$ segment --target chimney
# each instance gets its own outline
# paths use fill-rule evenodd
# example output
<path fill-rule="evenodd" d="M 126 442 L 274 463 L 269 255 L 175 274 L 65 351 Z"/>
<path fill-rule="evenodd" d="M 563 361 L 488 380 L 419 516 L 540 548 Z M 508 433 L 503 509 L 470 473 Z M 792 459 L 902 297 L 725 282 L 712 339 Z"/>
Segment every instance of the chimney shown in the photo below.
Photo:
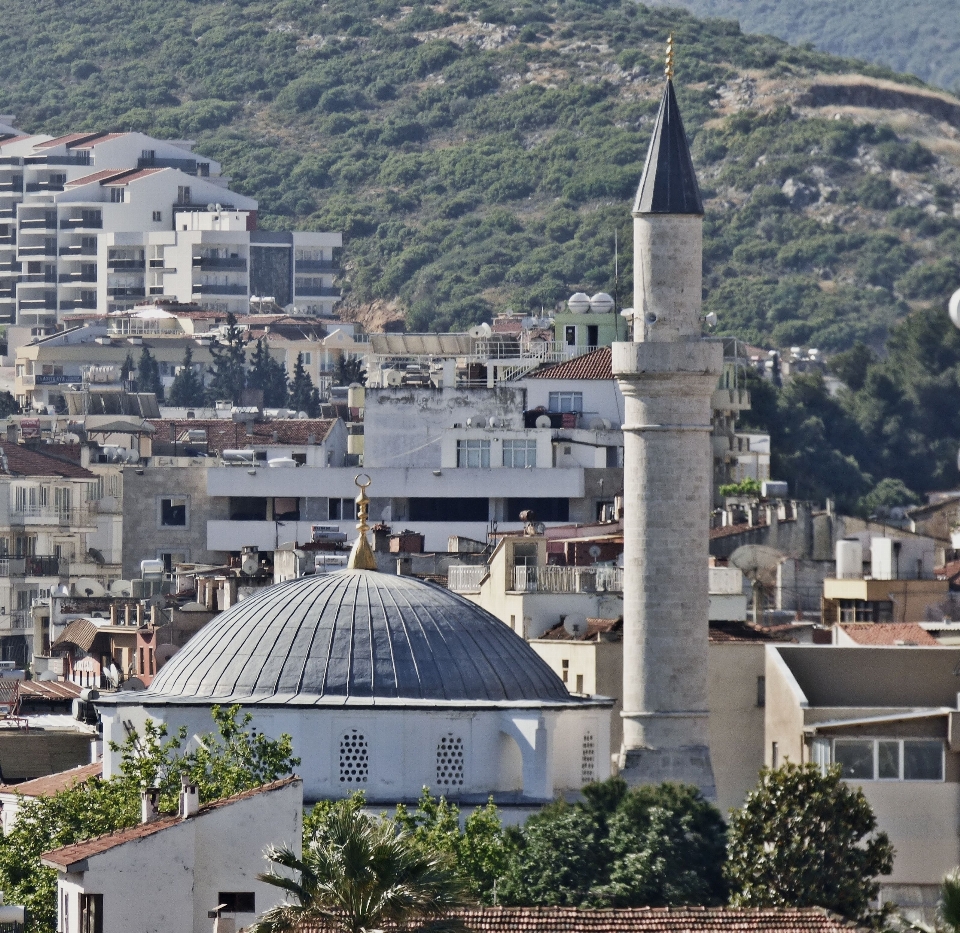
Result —
<path fill-rule="evenodd" d="M 137 627 L 139 628 L 143 627 L 144 622 L 143 618 L 144 614 L 144 607 L 142 602 L 138 602 L 136 605 L 136 619 Z"/>
<path fill-rule="evenodd" d="M 141 790 L 141 824 L 149 824 L 159 818 L 159 808 L 160 792 L 158 788 L 150 787 Z"/>
<path fill-rule="evenodd" d="M 117 610 L 117 606 L 116 602 L 111 602 L 110 607 L 110 625 L 115 626 L 118 624 Z"/>
<path fill-rule="evenodd" d="M 199 798 L 197 785 L 189 783 L 186 776 L 181 776 L 181 789 L 179 801 L 179 815 L 182 819 L 186 819 L 198 812 L 199 808 Z"/>

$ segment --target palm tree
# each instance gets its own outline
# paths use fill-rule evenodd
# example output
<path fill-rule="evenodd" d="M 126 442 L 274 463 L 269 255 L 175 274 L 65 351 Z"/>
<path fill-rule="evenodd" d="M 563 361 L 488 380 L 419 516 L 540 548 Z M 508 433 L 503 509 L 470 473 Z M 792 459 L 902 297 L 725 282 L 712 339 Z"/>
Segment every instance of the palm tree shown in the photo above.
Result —
<path fill-rule="evenodd" d="M 940 895 L 940 901 L 938 907 L 938 916 L 941 926 L 952 933 L 960 932 L 960 868 L 956 868 L 945 876 L 941 882 Z"/>
<path fill-rule="evenodd" d="M 261 880 L 286 890 L 293 900 L 266 911 L 248 933 L 293 933 L 302 927 L 320 927 L 352 933 L 389 927 L 399 929 L 428 926 L 432 933 L 451 933 L 464 928 L 458 920 L 447 916 L 451 909 L 466 903 L 464 888 L 448 861 L 438 853 L 424 853 L 406 832 L 398 831 L 390 821 L 365 816 L 352 801 L 342 801 L 332 806 L 328 817 L 309 842 L 301 859 L 291 849 L 271 847 L 267 857 L 287 873 L 270 872 L 259 876 Z"/>

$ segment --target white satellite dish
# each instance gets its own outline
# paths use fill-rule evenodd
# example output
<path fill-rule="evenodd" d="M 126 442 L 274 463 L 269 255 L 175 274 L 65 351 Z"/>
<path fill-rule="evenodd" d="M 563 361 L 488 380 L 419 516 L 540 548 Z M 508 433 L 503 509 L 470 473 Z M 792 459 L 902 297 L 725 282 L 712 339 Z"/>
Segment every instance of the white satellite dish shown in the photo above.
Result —
<path fill-rule="evenodd" d="M 155 658 L 158 668 L 163 666 L 178 650 L 177 646 L 170 644 L 161 644 L 156 647 L 155 652 Z"/>
<path fill-rule="evenodd" d="M 537 417 L 535 421 L 535 426 L 538 428 L 547 428 L 551 427 L 551 420 L 549 416 L 544 414 Z"/>
<path fill-rule="evenodd" d="M 577 292 L 568 299 L 567 303 L 569 310 L 573 313 L 578 314 L 587 313 L 590 309 L 590 297 L 582 292 Z"/>
<path fill-rule="evenodd" d="M 402 374 L 399 370 L 389 369 L 384 374 L 386 383 L 388 386 L 397 387 L 401 385 L 403 380 Z"/>
<path fill-rule="evenodd" d="M 127 597 L 132 596 L 133 587 L 131 581 L 119 579 L 112 582 L 109 587 L 109 591 L 111 595 Z"/>
<path fill-rule="evenodd" d="M 598 431 L 605 430 L 610 430 L 611 426 L 611 422 L 605 418 L 598 418 L 593 420 L 590 426 L 592 430 Z"/>
<path fill-rule="evenodd" d="M 575 614 L 568 614 L 563 619 L 563 626 L 565 631 L 570 635 L 574 637 L 579 637 L 585 634 L 587 629 L 587 621 L 585 615 Z"/>
<path fill-rule="evenodd" d="M 106 591 L 102 584 L 93 578 L 89 578 L 81 577 L 76 580 L 73 585 L 75 595 L 79 596 L 96 597 L 101 597 L 106 595 Z"/>
<path fill-rule="evenodd" d="M 763 595 L 776 585 L 778 565 L 785 556 L 776 549 L 761 545 L 744 545 L 734 550 L 729 559 L 730 563 L 744 574 L 751 583 L 753 598 L 753 620 L 755 624 L 761 621 L 763 609 Z"/>
<path fill-rule="evenodd" d="M 960 288 L 954 292 L 949 301 L 948 308 L 950 318 L 955 327 L 960 328 Z"/>
<path fill-rule="evenodd" d="M 496 417 L 490 417 L 488 420 L 488 424 L 490 428 L 496 428 L 498 423 Z"/>

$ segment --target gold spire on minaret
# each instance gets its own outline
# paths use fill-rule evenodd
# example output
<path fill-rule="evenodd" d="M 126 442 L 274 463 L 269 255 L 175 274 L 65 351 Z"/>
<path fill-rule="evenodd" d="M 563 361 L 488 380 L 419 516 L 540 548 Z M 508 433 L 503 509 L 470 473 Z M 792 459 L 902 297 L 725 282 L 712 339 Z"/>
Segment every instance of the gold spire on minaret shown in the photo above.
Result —
<path fill-rule="evenodd" d="M 674 43 L 673 34 L 671 33 L 668 38 L 667 43 L 665 75 L 668 80 L 672 80 L 674 73 Z"/>
<path fill-rule="evenodd" d="M 375 558 L 367 538 L 369 500 L 366 491 L 372 481 L 368 474 L 358 474 L 355 478 L 355 484 L 360 491 L 356 498 L 357 512 L 358 521 L 356 526 L 359 534 L 352 548 L 347 567 L 352 570 L 376 570 L 377 566 Z M 366 482 L 361 481 L 365 478 Z"/>

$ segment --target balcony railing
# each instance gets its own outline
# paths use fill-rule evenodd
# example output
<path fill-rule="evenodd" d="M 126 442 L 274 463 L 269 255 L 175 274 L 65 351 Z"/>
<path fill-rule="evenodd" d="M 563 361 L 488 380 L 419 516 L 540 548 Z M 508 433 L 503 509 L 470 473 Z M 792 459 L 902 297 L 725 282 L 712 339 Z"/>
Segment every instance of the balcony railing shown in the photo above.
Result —
<path fill-rule="evenodd" d="M 145 259 L 116 259 L 114 260 L 108 260 L 108 271 L 122 272 L 123 271 L 132 271 L 141 272 L 145 270 Z"/>
<path fill-rule="evenodd" d="M 30 218 L 20 219 L 20 230 L 45 229 L 57 229 L 57 222 L 55 217 L 50 218 Z"/>
<path fill-rule="evenodd" d="M 61 525 L 78 525 L 91 522 L 90 513 L 87 509 L 75 508 L 58 508 L 46 506 L 28 506 L 14 507 L 10 513 L 10 524 L 48 524 L 56 522 Z M 78 377 L 36 376 L 36 380 L 47 379 L 62 379 L 75 382 L 81 381 Z"/>
<path fill-rule="evenodd" d="M 78 257 L 89 256 L 94 257 L 98 254 L 96 245 L 67 245 L 59 248 L 59 256 L 72 257 L 76 256 Z"/>
<path fill-rule="evenodd" d="M 319 273 L 335 273 L 340 271 L 340 263 L 332 260 L 297 260 L 295 263 L 295 271 L 298 274 Z"/>
<path fill-rule="evenodd" d="M 87 218 L 68 218 L 60 221 L 60 228 L 65 230 L 76 229 L 102 229 L 102 217 L 91 217 Z"/>
<path fill-rule="evenodd" d="M 33 620 L 32 613 L 28 610 L 13 610 L 9 614 L 6 628 L 16 631 L 22 631 L 27 630 L 33 627 Z M 5 622 L 4 618 L 0 615 L 0 626 Z"/>
<path fill-rule="evenodd" d="M 295 286 L 296 297 L 326 297 L 341 298 L 341 293 L 339 289 L 330 287 L 305 286 L 307 287 Z"/>
<path fill-rule="evenodd" d="M 220 285 L 205 283 L 194 283 L 192 292 L 203 295 L 241 295 L 245 296 L 249 293 L 246 285 Z"/>
<path fill-rule="evenodd" d="M 41 577 L 68 575 L 68 562 L 55 556 L 35 556 L 0 558 L 0 577 L 30 576 Z"/>
<path fill-rule="evenodd" d="M 453 565 L 448 568 L 448 587 L 451 591 L 459 593 L 479 592 L 481 583 L 485 577 L 489 575 L 489 568 L 485 565 Z"/>
<path fill-rule="evenodd" d="M 523 592 L 570 593 L 623 592 L 623 569 L 615 567 L 515 566 L 514 571 L 514 591 Z"/>
<path fill-rule="evenodd" d="M 114 287 L 106 289 L 109 297 L 132 298 L 140 298 L 145 297 L 145 291 L 143 287 Z"/>
<path fill-rule="evenodd" d="M 59 283 L 97 283 L 96 269 L 90 272 L 79 272 L 61 273 L 59 276 Z"/>
<path fill-rule="evenodd" d="M 247 262 L 245 258 L 241 257 L 193 257 L 193 267 L 201 269 L 217 269 L 247 271 Z"/>

